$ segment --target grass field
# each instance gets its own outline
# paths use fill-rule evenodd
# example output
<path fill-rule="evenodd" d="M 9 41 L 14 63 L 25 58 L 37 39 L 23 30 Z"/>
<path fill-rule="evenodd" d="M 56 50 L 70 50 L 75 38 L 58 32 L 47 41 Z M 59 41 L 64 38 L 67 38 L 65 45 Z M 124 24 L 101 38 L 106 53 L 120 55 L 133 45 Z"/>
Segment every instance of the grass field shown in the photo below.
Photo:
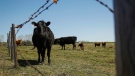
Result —
<path fill-rule="evenodd" d="M 84 51 L 78 50 L 78 46 L 77 45 L 77 50 L 72 50 L 72 45 L 66 45 L 66 50 L 59 50 L 61 49 L 59 45 L 53 45 L 51 55 L 51 57 L 52 63 L 50 67 L 47 63 L 47 54 L 46 56 L 45 65 L 44 65 L 37 63 L 37 53 L 36 49 L 32 50 L 29 50 L 34 47 L 32 46 L 20 46 L 16 49 L 21 50 L 17 52 L 20 53 L 25 59 L 29 61 L 31 65 L 35 67 L 39 70 L 46 76 L 114 76 L 116 75 L 115 66 L 115 56 L 114 43 L 107 43 L 107 47 L 106 48 L 100 47 L 102 46 L 98 47 L 95 48 L 93 43 L 84 43 L 85 47 Z M 19 64 L 20 65 L 18 68 L 14 69 L 14 63 L 15 62 L 11 61 L 11 57 L 9 57 L 8 53 L 8 49 L 4 46 L 0 46 L 0 76 L 42 76 L 34 69 L 30 67 L 32 66 L 27 65 L 26 61 L 22 58 L 19 54 L 17 55 Z M 113 48 L 108 48 L 111 46 L 113 46 Z"/>

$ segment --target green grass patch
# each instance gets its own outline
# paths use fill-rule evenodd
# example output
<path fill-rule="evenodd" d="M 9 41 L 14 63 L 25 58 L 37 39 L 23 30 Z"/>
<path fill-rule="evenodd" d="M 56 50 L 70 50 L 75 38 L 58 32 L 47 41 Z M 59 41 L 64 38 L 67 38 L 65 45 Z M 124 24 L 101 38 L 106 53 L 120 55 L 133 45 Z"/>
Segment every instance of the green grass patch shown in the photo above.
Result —
<path fill-rule="evenodd" d="M 84 51 L 78 50 L 79 48 L 77 45 L 77 50 L 72 50 L 72 45 L 66 45 L 66 50 L 59 50 L 62 48 L 58 45 L 53 45 L 51 53 L 51 58 L 52 62 L 51 66 L 48 65 L 47 60 L 47 54 L 46 56 L 45 65 L 44 65 L 37 63 L 37 59 L 38 55 L 37 53 L 37 49 L 31 50 L 30 49 L 34 47 L 32 46 L 19 46 L 17 49 L 21 51 L 18 51 L 18 56 L 17 54 L 19 65 L 20 65 L 19 67 L 15 69 L 14 67 L 14 63 L 15 62 L 11 61 L 11 58 L 8 54 L 8 49 L 4 46 L 0 46 L 0 76 L 41 76 L 37 71 L 29 66 L 26 62 L 19 54 L 20 52 L 24 58 L 30 62 L 32 66 L 36 67 L 38 69 L 46 76 L 115 76 L 116 72 L 115 71 L 115 58 L 114 43 L 107 43 L 107 47 L 106 48 L 100 47 L 94 47 L 94 43 L 84 43 L 85 49 L 84 47 Z M 113 46 L 113 48 L 108 48 L 111 46 Z"/>

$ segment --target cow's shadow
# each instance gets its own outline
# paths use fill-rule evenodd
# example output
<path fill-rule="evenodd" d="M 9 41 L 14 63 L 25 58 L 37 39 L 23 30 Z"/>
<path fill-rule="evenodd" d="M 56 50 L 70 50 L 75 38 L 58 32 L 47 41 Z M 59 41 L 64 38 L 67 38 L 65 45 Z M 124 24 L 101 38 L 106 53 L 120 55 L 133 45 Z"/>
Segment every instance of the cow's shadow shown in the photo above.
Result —
<path fill-rule="evenodd" d="M 29 63 L 30 63 L 30 65 L 39 65 L 39 62 L 35 60 L 27 60 L 27 62 L 26 62 L 26 60 L 18 60 L 19 66 L 26 67 L 26 66 L 29 66 Z M 28 63 L 27 63 L 28 62 Z"/>

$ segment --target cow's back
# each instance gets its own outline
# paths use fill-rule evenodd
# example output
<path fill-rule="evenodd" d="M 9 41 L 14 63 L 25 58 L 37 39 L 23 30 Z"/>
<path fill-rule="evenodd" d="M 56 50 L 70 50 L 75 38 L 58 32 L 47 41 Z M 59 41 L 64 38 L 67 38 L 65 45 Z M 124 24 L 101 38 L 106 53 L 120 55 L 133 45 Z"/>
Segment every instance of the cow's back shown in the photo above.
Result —
<path fill-rule="evenodd" d="M 77 40 L 77 37 L 73 36 L 74 37 L 70 36 L 72 37 L 62 37 L 60 38 L 60 42 L 64 44 L 75 44 Z"/>

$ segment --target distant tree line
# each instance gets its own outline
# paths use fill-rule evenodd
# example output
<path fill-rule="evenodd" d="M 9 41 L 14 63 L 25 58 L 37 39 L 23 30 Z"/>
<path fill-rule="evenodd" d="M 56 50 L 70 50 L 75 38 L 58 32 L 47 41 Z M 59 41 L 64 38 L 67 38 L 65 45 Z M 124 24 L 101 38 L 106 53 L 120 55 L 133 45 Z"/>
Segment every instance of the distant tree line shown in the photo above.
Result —
<path fill-rule="evenodd" d="M 33 45 L 32 40 L 32 34 L 27 34 L 29 35 L 22 35 L 18 36 L 17 40 L 18 39 L 22 39 L 22 46 L 32 46 Z"/>
<path fill-rule="evenodd" d="M 22 39 L 22 46 L 32 46 L 33 45 L 32 40 L 32 34 L 27 34 L 29 35 L 21 35 L 16 38 L 18 41 L 18 39 Z M 7 41 L 4 41 L 4 35 L 0 35 L 0 45 L 7 45 Z"/>

